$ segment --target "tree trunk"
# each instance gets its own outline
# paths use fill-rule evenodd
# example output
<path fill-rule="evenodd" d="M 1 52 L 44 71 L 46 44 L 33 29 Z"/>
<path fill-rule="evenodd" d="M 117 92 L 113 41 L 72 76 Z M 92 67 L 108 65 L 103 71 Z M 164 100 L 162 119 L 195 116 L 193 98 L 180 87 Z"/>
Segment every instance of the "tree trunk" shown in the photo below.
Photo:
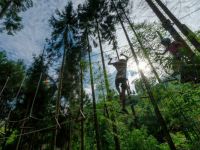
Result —
<path fill-rule="evenodd" d="M 164 11 L 169 17 L 176 25 L 179 29 L 187 38 L 198 51 L 200 52 L 200 43 L 197 37 L 194 32 L 189 29 L 186 25 L 181 23 L 172 13 L 162 2 L 161 0 L 155 0 L 158 4 Z"/>
<path fill-rule="evenodd" d="M 64 70 L 66 69 L 64 69 L 66 61 L 66 54 L 67 46 L 65 45 L 64 52 L 63 59 L 62 58 L 62 63 L 59 76 L 59 79 L 58 92 L 56 104 L 56 114 L 55 118 L 57 119 L 56 124 L 55 130 L 54 141 L 54 150 L 56 150 L 57 137 L 58 131 L 59 126 L 58 126 L 57 122 L 59 118 L 59 114 L 60 102 L 62 91 L 63 82 L 63 78 Z M 64 41 L 65 44 L 66 44 L 67 43 L 66 38 L 65 36 L 64 38 L 65 43 Z"/>
<path fill-rule="evenodd" d="M 80 81 L 81 79 L 81 97 L 80 95 L 81 98 L 81 102 L 80 107 L 82 114 L 83 112 L 83 67 L 80 61 L 80 65 L 81 73 L 80 75 L 81 77 Z M 81 150 L 84 150 L 84 121 L 85 120 L 81 119 L 81 136 L 80 134 L 81 138 Z"/>
<path fill-rule="evenodd" d="M 0 19 L 2 19 L 10 6 L 12 4 L 12 0 L 8 0 L 5 5 L 0 12 Z"/>
<path fill-rule="evenodd" d="M 88 55 L 89 59 L 90 73 L 91 87 L 92 93 L 93 109 L 93 113 L 94 125 L 96 138 L 97 150 L 101 150 L 101 143 L 100 138 L 99 125 L 97 117 L 96 106 L 95 90 L 94 87 L 93 72 L 91 60 L 90 49 L 89 38 L 87 34 L 88 46 Z"/>
<path fill-rule="evenodd" d="M 72 146 L 72 123 L 73 122 L 69 123 L 69 132 L 68 137 L 69 135 L 68 144 L 67 150 L 71 150 Z M 72 120 L 72 119 L 73 118 L 69 119 Z"/>
<path fill-rule="evenodd" d="M 176 148 L 174 144 L 167 128 L 167 126 L 163 117 L 162 116 L 158 106 L 152 92 L 151 91 L 150 85 L 145 76 L 142 70 L 139 69 L 139 61 L 134 49 L 133 49 L 131 41 L 127 32 L 122 21 L 118 11 L 113 0 L 112 1 L 112 2 L 116 12 L 117 12 L 118 20 L 119 20 L 125 34 L 126 38 L 128 42 L 134 58 L 136 62 L 139 72 L 141 76 L 142 80 L 143 81 L 148 94 L 152 104 L 154 108 L 155 113 L 159 122 L 165 133 L 166 138 L 168 143 L 171 150 L 176 150 Z"/>
<path fill-rule="evenodd" d="M 101 39 L 100 35 L 99 26 L 98 20 L 96 18 L 96 24 L 98 35 L 99 42 L 101 54 L 102 63 L 103 67 L 103 71 L 104 75 L 105 85 L 107 94 L 108 96 L 110 92 L 108 79 L 105 63 L 104 56 L 103 52 L 104 53 L 103 51 Z"/>
<path fill-rule="evenodd" d="M 139 124 L 137 115 L 136 114 L 135 107 L 134 109 L 134 104 L 131 105 L 131 110 L 134 117 L 134 126 L 137 128 L 139 128 Z"/>
<path fill-rule="evenodd" d="M 134 34 L 136 37 L 139 43 L 144 55 L 146 58 L 151 67 L 154 74 L 158 82 L 161 83 L 162 82 L 161 79 L 160 79 L 158 74 L 154 66 L 153 65 L 153 64 L 150 59 L 149 55 L 147 54 L 146 49 L 141 40 L 138 34 L 134 28 L 133 23 L 131 23 L 130 19 L 128 17 L 123 7 L 120 5 L 120 9 L 121 9 L 123 13 L 131 28 L 134 33 Z"/>
<path fill-rule="evenodd" d="M 101 39 L 99 28 L 99 24 L 97 18 L 96 19 L 96 23 L 98 35 L 99 42 L 101 54 L 101 56 L 103 68 L 104 77 L 106 90 L 108 99 L 110 100 L 111 99 L 110 86 L 108 80 L 107 72 L 106 70 L 104 57 Z M 120 146 L 120 141 L 117 135 L 118 135 L 117 126 L 115 124 L 115 118 L 113 114 L 114 113 L 110 113 L 112 114 L 111 116 L 112 124 L 113 132 L 115 133 L 114 138 L 115 144 L 115 148 L 116 150 L 120 150 L 121 149 Z"/>
<path fill-rule="evenodd" d="M 174 28 L 169 19 L 167 19 L 157 7 L 152 1 L 153 0 L 145 0 L 157 16 L 160 20 L 161 21 L 164 28 L 171 34 L 175 41 L 181 42 L 183 44 L 187 51 L 187 56 L 191 58 L 195 55 L 194 53 L 185 41 L 180 35 L 175 28 Z"/>

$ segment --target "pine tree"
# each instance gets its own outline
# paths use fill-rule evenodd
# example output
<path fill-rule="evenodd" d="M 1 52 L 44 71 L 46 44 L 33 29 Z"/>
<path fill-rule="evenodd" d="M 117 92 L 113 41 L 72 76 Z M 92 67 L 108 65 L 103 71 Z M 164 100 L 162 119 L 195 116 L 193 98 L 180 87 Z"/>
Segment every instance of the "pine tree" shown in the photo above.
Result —
<path fill-rule="evenodd" d="M 149 56 L 147 52 L 147 50 L 142 42 L 142 41 L 139 35 L 136 30 L 135 31 L 134 25 L 129 18 L 124 8 L 124 6 L 122 6 L 122 3 L 119 3 L 119 10 L 123 11 L 122 12 L 121 16 L 124 16 L 128 22 L 128 23 L 131 28 L 133 32 L 136 37 L 136 38 L 140 45 L 141 49 L 143 52 L 144 56 L 147 60 L 150 65 L 153 72 L 158 82 L 161 83 L 161 80 L 154 66 L 153 65 L 152 61 L 151 61 Z"/>
<path fill-rule="evenodd" d="M 194 32 L 188 28 L 185 24 L 183 24 L 178 20 L 180 19 L 177 19 L 167 7 L 167 6 L 164 5 L 161 0 L 156 0 L 157 3 L 165 12 L 176 25 L 179 29 L 187 38 L 193 45 L 196 49 L 196 50 L 200 51 L 200 42 Z"/>
<path fill-rule="evenodd" d="M 0 114 L 0 119 L 4 119 L 5 116 L 6 118 L 10 109 L 11 109 L 12 103 L 16 103 L 15 97 L 21 81 L 23 80 L 25 72 L 25 68 L 23 62 L 21 61 L 16 61 L 18 62 L 8 60 L 8 59 L 5 52 L 0 52 L 0 71 L 1 75 L 0 80 L 0 106 L 1 109 Z"/>
<path fill-rule="evenodd" d="M 78 35 L 78 24 L 76 12 L 73 9 L 72 1 L 71 3 L 70 1 L 62 12 L 57 11 L 57 16 L 51 18 L 50 22 L 53 28 L 52 36 L 52 40 L 50 44 L 51 47 L 48 50 L 50 54 L 57 54 L 62 53 L 63 55 L 62 66 L 60 70 L 58 95 L 57 100 L 57 107 L 60 107 L 60 100 L 62 97 L 66 99 L 64 100 L 69 103 L 69 107 L 72 112 L 71 113 L 70 117 L 67 119 L 71 120 L 67 127 L 69 132 L 67 135 L 67 140 L 63 141 L 63 145 L 67 145 L 67 149 L 71 149 L 72 147 L 71 142 L 73 138 L 77 136 L 78 135 L 73 134 L 73 129 L 77 125 L 73 124 L 73 121 L 79 112 L 80 108 L 80 105 L 78 105 L 80 97 L 79 79 L 80 73 L 80 68 L 79 68 L 81 57 L 81 53 L 80 42 L 79 44 L 77 33 Z M 63 140 L 58 140 L 61 141 Z"/>
<path fill-rule="evenodd" d="M 21 23 L 22 18 L 19 15 L 20 12 L 25 11 L 29 8 L 33 6 L 33 4 L 32 0 L 2 0 L 0 3 L 1 10 L 0 13 L 0 19 L 4 19 L 3 28 L 0 30 L 6 30 L 8 34 L 12 34 L 11 35 L 16 31 L 20 30 L 23 27 Z"/>
<path fill-rule="evenodd" d="M 166 18 L 156 5 L 154 3 L 152 0 L 145 0 L 157 16 L 162 23 L 162 25 L 171 35 L 174 39 L 174 40 L 183 44 L 185 48 L 184 53 L 183 51 L 183 55 L 187 58 L 189 58 L 189 60 L 193 60 L 195 56 L 195 54 L 191 49 L 190 47 L 181 36 L 177 31 L 172 25 L 170 20 Z"/>
<path fill-rule="evenodd" d="M 16 126 L 21 130 L 20 133 L 23 134 L 23 133 L 28 131 L 27 127 L 36 128 L 36 129 L 40 128 L 45 127 L 45 121 L 49 120 L 47 112 L 48 112 L 47 108 L 49 101 L 51 97 L 50 89 L 49 85 L 47 85 L 46 81 L 48 77 L 48 67 L 44 62 L 44 57 L 45 56 L 41 55 L 37 57 L 34 57 L 34 61 L 32 65 L 29 69 L 27 73 L 27 78 L 23 92 L 22 102 L 17 105 L 15 109 L 13 114 L 11 114 L 11 119 L 16 121 L 17 117 L 20 120 L 26 118 L 24 121 L 19 122 L 19 124 L 12 123 Z M 40 141 L 44 140 L 41 134 L 36 135 L 32 134 L 34 135 L 27 136 L 25 137 L 20 135 L 18 139 L 18 143 L 16 147 L 16 149 L 22 149 L 29 145 L 29 148 L 32 147 L 36 148 L 40 146 L 39 141 Z M 17 112 L 21 112 L 19 116 L 15 116 L 16 111 Z M 38 145 L 33 144 L 38 142 Z"/>
<path fill-rule="evenodd" d="M 114 30 L 115 30 L 113 25 L 111 28 L 113 17 L 112 15 L 109 15 L 108 6 L 105 0 L 95 0 L 97 1 L 92 0 L 88 0 L 82 7 L 78 7 L 82 10 L 82 13 L 80 15 L 80 19 L 83 25 L 86 26 L 87 26 L 88 34 L 92 34 L 97 37 L 99 44 L 101 55 L 103 71 L 105 87 L 106 89 L 108 101 L 109 100 L 113 99 L 111 97 L 110 87 L 106 68 L 104 55 L 102 43 L 103 43 L 103 40 L 107 40 L 108 39 L 112 41 L 113 41 L 113 34 L 110 33 Z M 110 116 L 113 123 L 112 124 L 113 132 L 115 133 L 114 138 L 115 145 L 115 149 L 119 150 L 120 148 L 120 143 L 119 139 L 117 135 L 117 128 L 115 124 L 115 118 L 111 112 L 112 115 L 106 117 L 110 118 Z M 105 26 L 110 27 L 108 34 L 106 34 L 107 32 L 103 30 L 107 27 Z M 106 112 L 108 112 L 107 109 L 108 109 L 106 105 Z M 101 39 L 104 37 L 106 39 Z M 112 31 L 110 30 L 113 29 Z"/>

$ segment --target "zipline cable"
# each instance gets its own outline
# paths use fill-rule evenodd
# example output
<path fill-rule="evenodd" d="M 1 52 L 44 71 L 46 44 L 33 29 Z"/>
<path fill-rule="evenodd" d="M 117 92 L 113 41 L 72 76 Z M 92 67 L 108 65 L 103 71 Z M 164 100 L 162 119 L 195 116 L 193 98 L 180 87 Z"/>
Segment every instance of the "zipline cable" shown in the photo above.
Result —
<path fill-rule="evenodd" d="M 191 15 L 192 14 L 196 13 L 196 12 L 200 11 L 200 8 L 197 8 L 197 9 L 185 15 L 178 19 L 180 19 L 181 20 Z"/>

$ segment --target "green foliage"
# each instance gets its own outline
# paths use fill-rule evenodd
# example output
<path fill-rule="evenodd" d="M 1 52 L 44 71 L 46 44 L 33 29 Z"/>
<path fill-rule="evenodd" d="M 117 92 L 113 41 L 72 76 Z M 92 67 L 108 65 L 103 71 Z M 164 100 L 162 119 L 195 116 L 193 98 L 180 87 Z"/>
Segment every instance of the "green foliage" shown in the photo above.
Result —
<path fill-rule="evenodd" d="M 132 131 L 123 131 L 122 136 L 123 145 L 122 143 L 123 150 L 128 150 L 132 149 L 137 150 L 160 150 L 159 145 L 159 144 L 156 139 L 152 136 L 151 135 L 149 136 L 146 130 L 141 128 L 142 129 L 135 129 Z"/>
<path fill-rule="evenodd" d="M 22 127 L 31 127 L 23 130 L 24 134 L 30 132 L 30 134 L 23 135 L 20 149 L 53 149 L 53 143 L 56 124 L 59 127 L 56 146 L 61 149 L 71 149 L 76 150 L 80 149 L 80 127 L 84 125 L 84 145 L 86 150 L 92 150 L 97 148 L 96 133 L 97 127 L 95 123 L 99 124 L 100 141 L 102 146 L 102 150 L 112 150 L 116 148 L 116 143 L 113 137 L 117 137 L 120 141 L 121 150 L 169 150 L 164 132 L 156 118 L 154 109 L 141 80 L 136 80 L 135 83 L 137 94 L 126 97 L 126 108 L 128 113 L 122 112 L 118 93 L 113 90 L 109 90 L 109 94 L 106 98 L 106 89 L 103 78 L 103 72 L 100 66 L 94 66 L 94 78 L 96 90 L 96 102 L 92 101 L 90 96 L 84 92 L 82 98 L 80 92 L 80 68 L 83 67 L 84 73 L 84 85 L 90 83 L 88 79 L 88 63 L 85 57 L 89 48 L 87 37 L 89 34 L 89 43 L 91 39 L 95 48 L 98 46 L 96 39 L 103 43 L 112 44 L 113 48 L 117 49 L 116 32 L 117 17 L 110 1 L 104 0 L 88 0 L 75 11 L 71 2 L 69 2 L 63 11 L 57 11 L 55 16 L 50 19 L 50 23 L 53 29 L 52 36 L 48 42 L 47 57 L 42 56 L 34 57 L 34 61 L 27 71 L 27 76 L 25 81 L 19 94 L 18 100 L 14 99 L 16 93 L 24 76 L 25 72 L 24 66 L 21 61 L 16 62 L 8 60 L 4 52 L 0 52 L 0 88 L 2 89 L 8 76 L 10 79 L 1 97 L 5 106 L 8 108 L 1 119 L 5 120 L 8 110 L 13 109 L 11 113 L 10 120 L 22 120 L 18 122 L 11 122 L 6 126 L 5 121 L 0 122 L 4 127 L 0 127 L 1 132 L 6 132 L 7 139 L 5 140 L 6 144 L 1 146 L 7 149 L 15 149 L 17 144 Z M 178 150 L 198 150 L 200 144 L 198 137 L 200 133 L 199 125 L 200 119 L 200 88 L 199 84 L 172 82 L 158 84 L 151 75 L 148 79 L 151 85 L 151 89 L 161 112 L 165 120 L 170 133 Z M 162 50 L 159 37 L 155 31 L 160 31 L 163 35 L 167 35 L 161 26 L 155 23 L 151 24 L 141 23 L 134 26 L 145 46 L 145 53 L 141 52 L 140 47 L 135 38 L 132 39 L 134 48 L 138 49 L 137 54 L 142 60 L 147 54 L 155 66 L 160 69 L 160 75 L 163 71 L 161 65 L 171 71 L 170 57 L 160 57 L 156 53 Z M 21 21 L 18 12 L 28 7 L 25 2 L 32 2 L 13 0 L 17 6 L 7 18 L 10 22 L 9 32 L 19 28 L 20 24 L 12 25 Z M 59 76 L 53 86 L 45 81 L 49 78 L 49 66 L 54 66 L 55 63 L 56 70 L 63 70 L 63 77 Z M 61 94 L 61 102 L 59 112 L 58 121 L 55 120 L 55 103 L 59 91 Z M 128 13 L 128 0 L 123 0 L 121 4 L 116 2 L 117 9 L 124 5 Z M 64 53 L 66 54 L 63 58 L 63 69 L 57 68 L 58 60 Z M 83 99 L 83 113 L 85 117 L 79 120 L 81 99 Z M 58 82 L 62 83 L 61 92 L 57 89 Z M 49 129 L 31 133 L 33 131 L 49 127 Z M 4 1 L 0 1 L 0 6 L 5 5 Z M 5 135 L 1 134 L 0 138 L 3 139 Z M 97 38 L 99 32 L 101 38 Z M 97 116 L 93 115 L 96 110 Z M 94 104 L 97 106 L 94 111 Z M 25 117 L 31 117 L 24 120 Z M 12 107 L 8 104 L 12 103 Z M 93 121 L 97 118 L 97 122 Z"/>
<path fill-rule="evenodd" d="M 176 144 L 177 149 L 180 150 L 186 150 L 191 149 L 191 146 L 188 142 L 183 134 L 179 132 L 178 132 L 174 135 L 172 135 L 172 137 Z"/>
<path fill-rule="evenodd" d="M 2 110 L 1 114 L 3 114 L 4 118 L 7 114 L 13 102 L 14 103 L 16 103 L 16 100 L 14 99 L 24 77 L 25 69 L 25 68 L 22 61 L 18 60 L 17 62 L 9 60 L 8 59 L 5 52 L 0 52 L 0 75 L 1 73 L 0 80 L 0 88 L 2 92 L 1 96 L 1 106 L 3 106 L 1 112 Z M 5 87 L 3 91 L 3 89 L 4 85 Z M 7 83 L 6 85 L 6 81 L 8 81 Z"/>
<path fill-rule="evenodd" d="M 3 25 L 0 30 L 2 31 L 6 30 L 8 34 L 12 35 L 17 31 L 21 30 L 23 27 L 21 23 L 22 19 L 19 15 L 20 12 L 25 11 L 29 8 L 33 6 L 33 4 L 32 0 L 1 0 L 0 5 L 1 9 L 0 14 L 0 19 L 4 19 Z"/>
<path fill-rule="evenodd" d="M 17 139 L 16 135 L 19 134 L 17 130 L 15 130 L 15 132 L 14 130 L 8 139 L 6 143 L 8 146 L 13 144 L 16 140 Z"/>

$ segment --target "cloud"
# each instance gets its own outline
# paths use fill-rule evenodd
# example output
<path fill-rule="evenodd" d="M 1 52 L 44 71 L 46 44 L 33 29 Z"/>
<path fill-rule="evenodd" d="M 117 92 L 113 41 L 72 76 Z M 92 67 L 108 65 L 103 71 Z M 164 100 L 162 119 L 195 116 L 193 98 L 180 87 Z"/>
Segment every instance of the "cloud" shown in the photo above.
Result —
<path fill-rule="evenodd" d="M 23 19 L 22 23 L 24 27 L 21 31 L 17 32 L 14 36 L 3 34 L 0 35 L 0 50 L 6 50 L 10 58 L 15 59 L 24 59 L 25 63 L 30 63 L 32 59 L 33 54 L 34 54 L 38 55 L 43 49 L 45 43 L 45 39 L 49 37 L 50 37 L 51 29 L 49 25 L 49 21 L 50 17 L 54 14 L 56 9 L 63 9 L 67 2 L 66 0 L 34 0 L 34 6 L 21 14 Z"/>
<path fill-rule="evenodd" d="M 66 4 L 68 0 L 34 0 L 34 7 L 29 9 L 25 12 L 22 13 L 24 29 L 19 32 L 13 36 L 11 36 L 4 34 L 0 34 L 0 50 L 6 50 L 10 58 L 15 59 L 24 59 L 26 63 L 30 64 L 32 59 L 32 55 L 41 53 L 45 43 L 45 38 L 50 37 L 51 29 L 48 21 L 50 17 L 54 14 L 56 9 L 63 9 Z M 157 20 L 157 18 L 152 12 L 149 7 L 146 5 L 144 0 L 142 1 L 134 1 L 132 10 L 134 10 L 132 13 L 132 18 L 136 17 L 134 22 L 140 22 L 146 20 L 151 21 Z M 177 5 L 177 1 L 169 0 L 167 4 L 173 13 L 177 16 L 183 16 L 193 11 L 198 8 L 199 1 L 194 0 L 183 2 L 179 5 Z M 200 18 L 200 11 L 187 16 L 181 20 L 185 23 L 190 27 L 195 30 L 200 28 L 199 22 Z M 84 0 L 74 0 L 74 5 L 76 6 Z M 122 37 L 120 41 L 121 45 L 124 45 L 124 41 Z M 121 37 L 123 34 L 123 32 L 119 31 Z M 154 16 L 149 20 L 149 16 Z"/>

